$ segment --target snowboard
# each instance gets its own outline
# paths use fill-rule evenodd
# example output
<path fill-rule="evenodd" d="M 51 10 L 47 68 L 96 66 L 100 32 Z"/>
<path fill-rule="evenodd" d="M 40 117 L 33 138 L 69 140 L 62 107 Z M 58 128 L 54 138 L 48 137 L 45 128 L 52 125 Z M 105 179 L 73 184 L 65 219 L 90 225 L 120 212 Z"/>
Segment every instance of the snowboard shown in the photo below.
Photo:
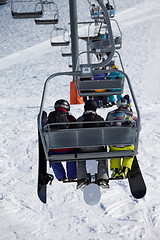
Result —
<path fill-rule="evenodd" d="M 131 170 L 128 173 L 128 179 L 130 190 L 134 198 L 139 199 L 144 197 L 146 193 L 146 186 L 140 169 L 137 159 L 137 158 L 135 155 L 133 162 Z"/>
<path fill-rule="evenodd" d="M 37 190 L 39 199 L 44 203 L 48 202 L 47 201 L 47 185 L 49 181 L 51 185 L 51 183 L 53 179 L 53 175 L 47 173 L 47 162 L 45 158 L 45 155 L 43 147 L 40 136 L 40 133 L 38 132 L 39 151 L 39 155 L 38 170 L 38 185 Z"/>
<path fill-rule="evenodd" d="M 91 205 L 95 205 L 100 201 L 101 197 L 100 187 L 96 184 L 96 178 L 97 166 L 97 162 L 94 160 L 90 160 L 86 162 L 87 166 L 87 171 L 91 174 L 90 177 L 90 181 L 89 185 L 86 186 L 82 189 L 83 193 L 83 197 L 86 204 Z"/>

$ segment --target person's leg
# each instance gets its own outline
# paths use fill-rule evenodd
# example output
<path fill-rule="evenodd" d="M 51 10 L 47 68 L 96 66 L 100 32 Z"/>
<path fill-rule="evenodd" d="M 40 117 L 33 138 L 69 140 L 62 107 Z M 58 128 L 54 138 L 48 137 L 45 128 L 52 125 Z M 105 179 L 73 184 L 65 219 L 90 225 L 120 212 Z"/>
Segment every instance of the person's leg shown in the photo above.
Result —
<path fill-rule="evenodd" d="M 68 179 L 73 179 L 77 178 L 76 163 L 77 162 L 67 162 L 66 165 L 67 171 L 67 175 Z"/>
<path fill-rule="evenodd" d="M 97 180 L 97 184 L 103 188 L 109 188 L 109 180 L 108 173 L 107 169 L 106 162 L 105 160 L 98 160 L 98 167 Z"/>
<path fill-rule="evenodd" d="M 112 174 L 111 177 L 114 178 L 119 178 L 119 176 L 121 169 L 121 158 L 114 158 L 116 159 L 111 159 L 110 162 L 110 170 L 112 170 Z M 110 146 L 110 151 L 119 151 L 121 148 Z"/>
<path fill-rule="evenodd" d="M 128 170 L 131 169 L 134 158 L 134 156 L 130 158 L 124 158 L 122 164 L 122 169 L 120 175 L 121 176 L 124 178 L 127 178 L 128 174 Z M 132 146 L 123 147 L 122 150 L 128 150 L 133 151 L 134 149 L 134 145 L 130 145 Z"/>
<path fill-rule="evenodd" d="M 86 161 L 78 161 L 77 164 L 77 189 L 82 188 L 83 188 L 89 184 L 89 178 L 87 172 L 86 165 Z"/>
<path fill-rule="evenodd" d="M 98 169 L 97 176 L 97 180 L 103 179 L 108 180 L 109 179 L 107 171 L 107 168 L 105 160 L 99 160 L 98 163 Z"/>
<path fill-rule="evenodd" d="M 53 162 L 52 161 L 51 166 L 54 172 L 55 176 L 59 181 L 65 179 L 66 178 L 65 173 L 64 167 L 63 166 L 61 162 Z"/>
<path fill-rule="evenodd" d="M 86 166 L 86 161 L 78 161 L 77 164 L 77 180 L 89 178 L 88 177 Z"/>

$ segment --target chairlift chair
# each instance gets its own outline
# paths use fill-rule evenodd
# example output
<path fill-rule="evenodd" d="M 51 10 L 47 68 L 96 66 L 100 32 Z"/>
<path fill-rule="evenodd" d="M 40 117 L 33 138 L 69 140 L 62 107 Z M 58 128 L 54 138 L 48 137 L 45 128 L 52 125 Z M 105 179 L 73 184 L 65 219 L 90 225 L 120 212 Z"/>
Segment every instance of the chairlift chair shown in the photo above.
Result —
<path fill-rule="evenodd" d="M 96 58 L 100 60 L 105 57 L 104 56 L 108 58 L 111 52 L 114 52 L 115 44 L 112 33 L 112 29 L 110 27 L 109 29 L 110 22 L 109 15 L 107 20 L 106 18 L 106 23 L 99 23 L 99 24 L 94 26 L 94 33 L 91 33 L 95 35 L 90 35 L 91 25 L 93 26 L 92 24 L 96 24 L 94 22 L 90 22 L 88 28 L 88 36 L 80 36 L 79 39 L 85 40 L 87 43 L 87 47 L 89 52 L 90 51 L 98 57 Z"/>
<path fill-rule="evenodd" d="M 81 78 L 76 80 L 77 93 L 78 92 L 79 92 L 79 96 L 84 97 L 90 96 L 89 97 L 101 96 L 118 95 L 123 93 L 124 83 L 124 79 L 116 79 L 110 80 L 112 79 L 107 79 L 107 77 L 102 80 L 95 80 L 94 76 L 98 76 L 97 75 L 109 73 L 115 71 L 113 70 L 97 70 L 93 72 L 95 73 L 94 74 L 90 79 L 87 77 L 82 75 L 82 77 Z"/>
<path fill-rule="evenodd" d="M 10 0 L 0 0 L 0 5 L 7 4 L 9 1 Z"/>
<path fill-rule="evenodd" d="M 99 5 L 92 4 L 91 6 L 90 4 L 89 11 L 90 9 L 91 18 L 94 20 L 100 20 L 98 21 L 104 20 L 104 16 L 103 11 Z"/>
<path fill-rule="evenodd" d="M 115 10 L 116 6 L 115 5 L 115 1 L 113 0 L 107 0 L 107 4 L 106 2 L 105 6 L 107 9 L 108 13 L 110 17 L 110 18 L 114 18 L 115 16 Z"/>
<path fill-rule="evenodd" d="M 115 49 L 120 49 L 122 46 L 122 33 L 120 27 L 118 23 L 115 19 L 111 19 L 112 30 L 113 32 L 115 45 Z"/>
<path fill-rule="evenodd" d="M 62 57 L 71 57 L 72 56 L 71 49 L 71 48 L 67 46 L 63 46 L 62 45 L 61 50 Z"/>
<path fill-rule="evenodd" d="M 118 95 L 123 93 L 125 78 L 121 79 L 109 79 L 108 80 L 107 75 L 112 72 L 118 72 L 125 76 L 123 73 L 125 73 L 124 68 L 120 54 L 116 51 L 115 50 L 116 55 L 113 56 L 119 58 L 119 67 L 120 71 L 118 70 L 112 69 L 112 67 L 115 63 L 114 59 L 111 60 L 105 67 L 105 68 L 98 70 L 91 70 L 92 66 L 93 65 L 86 64 L 82 64 L 80 65 L 81 71 L 81 76 L 80 78 L 76 80 L 76 83 L 77 91 L 81 97 L 92 97 L 101 96 Z M 106 75 L 106 77 L 99 78 L 99 79 L 96 77 L 94 77 L 98 75 L 101 76 L 101 74 Z"/>
<path fill-rule="evenodd" d="M 42 1 L 44 10 L 43 17 L 42 19 L 35 19 L 35 23 L 39 25 L 53 24 L 57 24 L 58 23 L 58 19 L 59 17 L 57 5 L 52 1 Z M 37 6 L 38 8 L 38 5 Z"/>
<path fill-rule="evenodd" d="M 108 159 L 120 157 L 120 158 L 127 157 L 132 157 L 136 155 L 138 151 L 138 145 L 140 126 L 140 119 L 138 107 L 134 96 L 130 81 L 127 75 L 124 73 L 126 81 L 128 82 L 129 87 L 138 118 L 137 126 L 118 127 L 120 126 L 109 126 L 106 124 L 101 127 L 90 128 L 76 127 L 78 123 L 73 123 L 74 128 L 70 129 L 61 129 L 55 130 L 51 127 L 54 125 L 57 125 L 57 123 L 49 124 L 44 127 L 42 125 L 42 114 L 44 110 L 44 104 L 46 96 L 46 92 L 48 87 L 49 82 L 54 80 L 55 77 L 60 76 L 76 76 L 80 78 L 81 72 L 64 72 L 62 73 L 57 73 L 50 76 L 45 82 L 41 103 L 40 111 L 38 117 L 38 131 L 40 135 L 40 141 L 42 142 L 43 150 L 45 155 L 46 161 L 52 162 L 65 161 L 75 161 L 99 159 Z M 108 152 L 107 146 L 112 145 L 122 145 L 120 144 L 129 145 L 135 145 L 135 150 L 131 151 L 124 151 Z M 59 149 L 61 148 L 74 148 L 74 152 L 69 154 L 49 155 L 49 149 Z M 103 145 L 104 149 L 102 152 L 92 152 L 83 153 L 78 151 L 79 148 L 98 147 Z M 58 123 L 59 126 L 62 123 Z M 71 124 L 70 122 L 65 124 Z M 62 124 L 64 125 L 64 121 Z"/>
<path fill-rule="evenodd" d="M 67 30 L 62 28 L 58 28 L 54 26 L 53 30 L 52 30 L 50 38 L 51 46 L 69 46 L 70 42 L 69 35 Z"/>
<path fill-rule="evenodd" d="M 115 19 L 111 19 L 110 23 L 111 21 L 111 23 L 113 35 L 113 37 L 115 45 L 115 49 L 120 49 L 122 46 L 122 33 L 120 27 L 118 23 Z M 108 33 L 107 24 L 105 23 L 101 23 L 100 25 L 96 26 L 95 30 L 95 34 L 97 34 L 106 35 L 107 37 Z"/>
<path fill-rule="evenodd" d="M 24 1 L 16 0 L 11 0 L 11 13 L 13 18 L 16 19 L 20 19 L 37 18 L 41 18 L 43 15 L 43 10 L 44 12 L 42 0 L 22 0 Z"/>

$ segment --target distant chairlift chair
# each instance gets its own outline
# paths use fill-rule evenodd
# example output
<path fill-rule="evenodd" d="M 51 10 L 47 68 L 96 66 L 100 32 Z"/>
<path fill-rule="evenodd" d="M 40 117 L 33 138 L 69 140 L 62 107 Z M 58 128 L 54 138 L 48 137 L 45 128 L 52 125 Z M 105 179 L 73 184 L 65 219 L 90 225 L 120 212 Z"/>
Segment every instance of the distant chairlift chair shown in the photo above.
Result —
<path fill-rule="evenodd" d="M 57 28 L 54 26 L 53 30 L 52 30 L 50 38 L 51 46 L 69 46 L 70 42 L 69 35 L 67 30 L 62 28 Z"/>
<path fill-rule="evenodd" d="M 108 13 L 110 17 L 110 18 L 114 18 L 115 16 L 115 8 L 116 8 L 114 0 L 110 1 L 112 0 L 107 0 L 107 4 L 106 2 L 105 6 L 107 9 Z"/>
<path fill-rule="evenodd" d="M 16 19 L 20 19 L 37 18 L 41 18 L 43 15 L 44 10 L 43 8 L 43 4 L 42 0 L 37 1 L 33 0 L 22 0 L 24 1 L 16 0 L 11 0 L 11 13 L 13 18 Z"/>
<path fill-rule="evenodd" d="M 42 19 L 35 19 L 35 23 L 38 25 L 54 24 L 57 24 L 58 23 L 59 15 L 57 5 L 52 1 L 42 1 L 44 10 L 43 17 Z M 38 3 L 37 6 L 38 8 Z"/>

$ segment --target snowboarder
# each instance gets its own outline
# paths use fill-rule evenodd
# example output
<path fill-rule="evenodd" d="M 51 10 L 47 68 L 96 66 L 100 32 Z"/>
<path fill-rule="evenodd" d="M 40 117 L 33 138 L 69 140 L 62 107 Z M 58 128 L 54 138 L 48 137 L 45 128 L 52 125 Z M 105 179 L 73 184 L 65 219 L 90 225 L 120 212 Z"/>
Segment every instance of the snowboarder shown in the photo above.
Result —
<path fill-rule="evenodd" d="M 101 116 L 96 113 L 97 107 L 97 105 L 95 101 L 93 100 L 87 100 L 85 103 L 84 108 L 84 112 L 82 116 L 77 119 L 77 122 L 81 123 L 77 126 L 80 127 L 97 127 L 102 126 L 98 123 L 94 123 L 92 124 L 88 123 L 83 123 L 81 122 L 94 121 L 104 121 L 104 120 Z M 89 184 L 89 179 L 88 174 L 86 168 L 86 161 L 78 161 L 77 164 L 77 189 L 83 187 L 84 187 Z M 97 183 L 97 184 L 103 187 L 104 188 L 108 188 L 109 186 L 108 181 L 109 183 L 109 179 L 108 177 L 106 164 L 105 159 L 103 160 L 99 160 L 98 163 Z M 93 152 L 102 151 L 105 149 L 102 147 L 92 147 L 88 148 L 81 148 L 80 147 L 79 152 Z"/>
<path fill-rule="evenodd" d="M 130 99 L 128 94 L 121 98 L 121 99 L 117 104 L 117 109 L 112 111 L 107 114 L 107 118 L 106 119 L 107 121 L 111 121 L 109 125 L 116 126 L 131 126 L 136 125 L 137 118 L 134 114 L 131 108 Z M 132 158 L 124 158 L 121 167 L 121 158 L 111 159 L 110 162 L 110 169 L 112 170 L 112 174 L 111 177 L 116 179 L 117 178 L 127 178 L 128 170 L 131 169 L 134 157 L 130 157 Z M 118 151 L 123 150 L 121 151 L 128 150 L 134 150 L 134 145 L 120 145 L 116 146 L 110 146 L 109 145 L 110 151 Z M 127 120 L 124 122 L 111 122 L 114 120 Z"/>
<path fill-rule="evenodd" d="M 94 99 L 96 101 L 97 105 L 98 108 L 105 107 L 109 106 L 108 105 L 108 96 L 95 96 Z M 98 74 L 100 75 L 95 75 L 93 76 L 94 80 L 105 80 L 106 78 L 106 74 Z M 96 89 L 93 91 L 98 92 L 103 92 L 107 91 L 105 89 L 101 89 L 97 90 Z"/>
<path fill-rule="evenodd" d="M 65 128 L 71 128 L 74 126 L 65 124 L 65 122 L 76 122 L 76 121 L 75 117 L 69 114 L 70 109 L 70 105 L 67 100 L 61 99 L 59 100 L 57 100 L 54 105 L 55 111 L 50 112 L 48 116 L 48 120 L 47 123 L 49 124 L 53 123 L 64 122 L 64 124 L 62 125 L 54 126 L 50 129 L 55 129 L 60 128 L 64 129 Z M 66 175 L 65 170 L 61 162 L 51 162 L 51 166 L 54 172 L 56 177 L 59 181 L 63 181 L 66 180 Z M 68 180 L 71 181 L 77 177 L 76 174 L 76 163 L 74 162 L 67 162 L 66 164 L 67 174 Z M 74 152 L 72 148 L 68 148 L 66 149 L 50 149 L 49 152 L 50 155 L 57 154 L 70 153 Z"/>
<path fill-rule="evenodd" d="M 115 72 L 111 72 L 107 77 L 107 79 L 112 79 L 110 80 L 117 79 L 124 79 L 124 77 L 121 73 Z M 112 106 L 116 104 L 114 95 L 110 95 L 109 98 L 110 106 Z M 120 101 L 122 97 L 122 95 L 120 94 L 118 95 L 117 96 L 117 101 Z M 118 71 L 118 67 L 117 65 L 113 65 L 112 68 L 113 69 L 117 69 Z M 112 90 L 111 88 L 111 92 L 112 91 L 118 90 L 117 91 L 120 89 L 114 89 Z"/>
<path fill-rule="evenodd" d="M 92 15 L 97 16 L 99 15 L 100 10 L 99 6 L 95 5 L 96 4 L 92 4 L 91 13 Z"/>
<path fill-rule="evenodd" d="M 109 9 L 113 10 L 113 6 L 108 3 L 106 3 L 105 6 L 107 9 L 107 10 L 111 10 Z"/>

